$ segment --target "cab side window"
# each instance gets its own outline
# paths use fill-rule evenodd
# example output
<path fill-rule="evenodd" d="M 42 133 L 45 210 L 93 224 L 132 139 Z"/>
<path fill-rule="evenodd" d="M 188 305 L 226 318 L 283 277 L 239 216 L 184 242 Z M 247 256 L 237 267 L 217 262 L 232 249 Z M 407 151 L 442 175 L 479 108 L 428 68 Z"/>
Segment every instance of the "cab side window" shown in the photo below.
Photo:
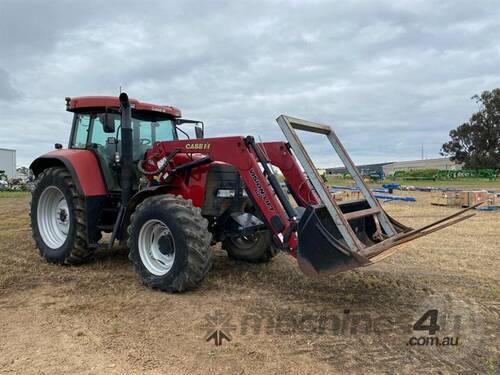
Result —
<path fill-rule="evenodd" d="M 106 142 L 109 137 L 115 137 L 115 133 L 109 133 L 104 131 L 104 114 L 99 114 L 94 116 L 93 122 L 91 138 L 90 143 L 102 146 L 106 146 L 107 142 Z M 115 129 L 117 129 L 120 123 L 118 115 L 113 115 L 109 114 L 109 116 L 113 118 L 115 125 Z M 117 131 L 118 135 L 121 132 Z"/>
<path fill-rule="evenodd" d="M 74 131 L 73 138 L 71 142 L 71 148 L 85 149 L 86 147 L 89 129 L 90 127 L 90 115 L 86 114 L 77 114 L 75 120 L 75 126 Z"/>

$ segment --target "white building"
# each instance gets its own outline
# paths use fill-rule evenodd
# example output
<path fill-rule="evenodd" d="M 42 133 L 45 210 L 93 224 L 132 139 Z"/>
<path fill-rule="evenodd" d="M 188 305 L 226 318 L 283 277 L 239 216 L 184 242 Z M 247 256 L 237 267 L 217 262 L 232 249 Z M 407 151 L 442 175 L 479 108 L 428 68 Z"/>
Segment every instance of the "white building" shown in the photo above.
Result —
<path fill-rule="evenodd" d="M 6 171 L 5 172 L 5 174 L 10 178 L 14 178 L 16 175 L 16 151 L 12 149 L 10 149 L 0 148 L 0 170 Z"/>
<path fill-rule="evenodd" d="M 451 161 L 449 158 L 437 158 L 435 159 L 430 159 L 409 161 L 397 162 L 385 165 L 383 167 L 384 174 L 387 176 L 392 175 L 397 171 L 406 171 L 426 169 L 453 170 L 462 169 L 462 165 Z"/>

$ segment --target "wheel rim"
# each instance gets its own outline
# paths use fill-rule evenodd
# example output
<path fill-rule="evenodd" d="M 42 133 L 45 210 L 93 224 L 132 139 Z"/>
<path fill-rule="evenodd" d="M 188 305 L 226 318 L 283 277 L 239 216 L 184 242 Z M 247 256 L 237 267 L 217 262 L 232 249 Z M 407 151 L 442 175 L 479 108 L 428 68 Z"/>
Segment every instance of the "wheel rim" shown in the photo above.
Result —
<path fill-rule="evenodd" d="M 155 219 L 151 219 L 144 224 L 139 232 L 138 243 L 139 254 L 143 264 L 149 272 L 157 276 L 162 276 L 168 273 L 171 269 L 173 265 L 175 257 L 175 242 L 172 233 L 166 224 L 159 220 Z"/>
<path fill-rule="evenodd" d="M 235 237 L 231 237 L 230 239 L 233 244 L 242 249 L 249 249 L 253 247 L 258 241 L 260 237 L 256 234 L 252 234 L 254 235 Z"/>
<path fill-rule="evenodd" d="M 37 210 L 37 218 L 38 228 L 43 241 L 49 248 L 56 249 L 62 246 L 66 240 L 68 236 L 71 220 L 71 216 L 67 200 L 61 190 L 54 186 L 48 186 L 42 193 L 39 199 Z"/>

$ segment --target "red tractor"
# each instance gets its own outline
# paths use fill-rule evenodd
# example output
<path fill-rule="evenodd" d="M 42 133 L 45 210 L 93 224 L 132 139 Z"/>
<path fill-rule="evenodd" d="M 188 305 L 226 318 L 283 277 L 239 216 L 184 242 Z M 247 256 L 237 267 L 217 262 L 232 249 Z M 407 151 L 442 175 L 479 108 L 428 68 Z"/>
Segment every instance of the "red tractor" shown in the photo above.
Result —
<path fill-rule="evenodd" d="M 73 123 L 68 149 L 56 143 L 56 149 L 36 159 L 30 167 L 36 179 L 31 206 L 31 221 L 34 239 L 41 254 L 48 262 L 60 264 L 77 264 L 89 260 L 99 246 L 111 247 L 115 241 L 128 246 L 130 259 L 143 282 L 150 287 L 172 292 L 188 290 L 197 286 L 207 274 L 212 264 L 212 245 L 220 242 L 229 255 L 236 259 L 254 262 L 268 261 L 281 250 L 297 258 L 303 273 L 313 276 L 325 273 L 335 273 L 370 264 L 391 254 L 404 243 L 472 216 L 462 214 L 465 210 L 423 228 L 415 230 L 405 226 L 387 215 L 370 191 L 335 134 L 330 127 L 281 115 L 277 121 L 288 141 L 258 143 L 250 136 L 203 138 L 203 122 L 182 119 L 180 111 L 174 107 L 149 104 L 129 99 L 124 92 L 118 97 L 88 97 L 66 98 L 67 110 L 74 113 Z M 366 199 L 337 203 L 320 177 L 296 133 L 296 129 L 326 135 Z M 196 137 L 191 140 L 182 127 L 186 124 L 194 124 Z M 284 176 L 287 193 L 280 184 L 272 168 L 278 168 Z M 107 244 L 99 243 L 103 232 L 111 234 Z M 179 132 L 187 139 L 179 140 Z"/>

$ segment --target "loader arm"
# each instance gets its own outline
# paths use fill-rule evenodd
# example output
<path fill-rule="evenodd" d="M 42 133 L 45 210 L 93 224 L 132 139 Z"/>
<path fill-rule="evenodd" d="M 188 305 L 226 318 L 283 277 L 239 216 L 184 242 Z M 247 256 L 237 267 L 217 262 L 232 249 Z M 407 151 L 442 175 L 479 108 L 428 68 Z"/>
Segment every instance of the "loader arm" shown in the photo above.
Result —
<path fill-rule="evenodd" d="M 285 142 L 264 142 L 260 144 L 264 149 L 270 163 L 280 169 L 283 175 L 293 197 L 299 206 L 306 207 L 311 204 L 317 204 L 320 202 L 309 180 L 300 167 L 297 161 L 291 152 L 291 148 L 289 144 Z"/>
<path fill-rule="evenodd" d="M 268 228 L 274 233 L 274 241 L 277 246 L 294 254 L 297 249 L 298 244 L 295 232 L 296 226 L 296 215 L 293 208 L 278 184 L 274 176 L 267 166 L 268 164 L 261 147 L 257 145 L 252 137 L 238 137 L 207 138 L 198 140 L 185 140 L 162 142 L 155 143 L 151 152 L 153 154 L 168 155 L 174 152 L 178 154 L 202 154 L 209 158 L 203 160 L 225 162 L 235 167 L 238 171 L 247 188 L 247 192 L 258 207 Z"/>
<path fill-rule="evenodd" d="M 228 163 L 237 169 L 246 187 L 247 192 L 262 214 L 265 224 L 272 232 L 275 245 L 296 257 L 303 272 L 311 277 L 324 273 L 336 273 L 371 264 L 394 253 L 408 242 L 466 219 L 473 215 L 462 216 L 461 212 L 419 229 L 410 228 L 398 222 L 389 216 L 364 182 L 362 177 L 334 132 L 329 126 L 319 124 L 282 115 L 276 120 L 288 142 L 274 142 L 256 143 L 253 137 L 228 137 L 162 142 L 156 142 L 148 154 L 157 156 L 158 164 L 162 160 L 169 162 L 169 155 L 186 154 L 192 161 L 168 169 L 162 177 L 163 182 L 168 177 L 216 161 Z M 325 135 L 353 178 L 365 199 L 349 202 L 337 202 L 321 179 L 296 130 L 307 131 Z M 301 209 L 294 209 L 272 170 L 271 165 L 278 167 L 284 175 L 291 194 Z"/>

